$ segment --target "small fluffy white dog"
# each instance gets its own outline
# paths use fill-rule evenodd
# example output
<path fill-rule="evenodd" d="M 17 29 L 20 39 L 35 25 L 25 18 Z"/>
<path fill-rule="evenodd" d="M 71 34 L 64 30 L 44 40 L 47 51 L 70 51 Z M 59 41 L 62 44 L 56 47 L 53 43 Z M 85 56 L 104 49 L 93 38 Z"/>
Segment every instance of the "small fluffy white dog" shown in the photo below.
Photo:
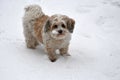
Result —
<path fill-rule="evenodd" d="M 44 45 L 45 46 L 45 50 L 47 53 L 49 57 L 49 58 L 52 62 L 56 61 L 57 57 L 56 56 L 56 50 L 60 50 L 59 51 L 61 55 L 68 54 L 68 50 L 69 44 L 71 37 L 71 33 L 73 33 L 74 26 L 75 22 L 73 19 L 68 17 L 68 16 L 57 14 L 50 16 L 45 15 L 42 11 L 41 7 L 37 5 L 30 5 L 25 8 L 25 13 L 23 19 L 23 23 L 24 33 L 26 44 L 28 48 L 34 48 L 32 49 L 36 48 L 36 46 L 40 43 Z"/>

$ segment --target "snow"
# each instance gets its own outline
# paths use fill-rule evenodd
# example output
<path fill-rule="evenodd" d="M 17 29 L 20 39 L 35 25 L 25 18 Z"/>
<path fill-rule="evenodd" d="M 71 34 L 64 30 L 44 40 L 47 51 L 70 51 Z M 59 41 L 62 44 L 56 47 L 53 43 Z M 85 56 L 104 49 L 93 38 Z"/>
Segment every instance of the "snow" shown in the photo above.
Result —
<path fill-rule="evenodd" d="M 1 0 L 0 5 L 0 80 L 120 80 L 120 0 L 10 0 L 12 1 L 6 0 Z M 57 61 L 53 63 L 48 60 L 47 56 L 43 50 L 42 47 L 38 46 L 36 50 L 28 49 L 26 48 L 22 29 L 22 17 L 24 13 L 24 7 L 30 4 L 37 4 L 41 5 L 42 8 L 45 13 L 49 15 L 56 14 L 64 14 L 69 16 L 75 19 L 76 23 L 74 33 L 73 33 L 71 42 L 69 52 L 72 56 L 64 57 L 58 55 L 59 57 Z"/>

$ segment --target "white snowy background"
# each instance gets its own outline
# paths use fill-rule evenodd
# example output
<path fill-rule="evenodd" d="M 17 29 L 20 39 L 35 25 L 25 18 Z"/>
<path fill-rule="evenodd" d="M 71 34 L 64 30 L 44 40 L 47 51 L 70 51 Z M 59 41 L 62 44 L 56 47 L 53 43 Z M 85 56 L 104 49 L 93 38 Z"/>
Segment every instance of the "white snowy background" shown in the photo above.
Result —
<path fill-rule="evenodd" d="M 0 80 L 120 80 L 120 0 L 0 0 Z M 76 22 L 75 27 L 70 46 L 69 53 L 72 55 L 69 57 L 65 57 L 59 56 L 59 59 L 55 62 L 54 63 L 50 62 L 43 50 L 42 47 L 38 46 L 36 50 L 28 49 L 26 48 L 24 40 L 22 24 L 22 17 L 24 13 L 24 7 L 30 4 L 39 4 L 42 8 L 45 13 L 49 15 L 56 14 L 56 13 L 63 14 L 64 14 L 75 19 Z"/>

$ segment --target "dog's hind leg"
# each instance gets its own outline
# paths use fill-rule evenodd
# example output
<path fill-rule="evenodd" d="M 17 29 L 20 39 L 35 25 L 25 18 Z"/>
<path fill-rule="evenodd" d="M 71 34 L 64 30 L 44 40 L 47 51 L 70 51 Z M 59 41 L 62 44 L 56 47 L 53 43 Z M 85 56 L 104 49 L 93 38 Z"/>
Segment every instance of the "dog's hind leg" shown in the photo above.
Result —
<path fill-rule="evenodd" d="M 35 49 L 38 44 L 39 44 L 36 38 L 34 37 L 33 32 L 33 27 L 34 21 L 29 21 L 29 23 L 25 22 L 23 23 L 23 27 L 24 29 L 23 30 L 25 38 L 25 40 L 27 48 Z"/>
<path fill-rule="evenodd" d="M 35 49 L 38 44 L 39 44 L 35 37 L 33 35 L 31 31 L 30 31 L 26 28 L 24 29 L 24 33 L 26 44 L 27 48 Z"/>
<path fill-rule="evenodd" d="M 26 38 L 26 44 L 27 48 L 35 49 L 38 44 L 39 44 L 36 39 L 37 38 L 35 38 L 32 36 L 28 37 L 30 38 Z"/>

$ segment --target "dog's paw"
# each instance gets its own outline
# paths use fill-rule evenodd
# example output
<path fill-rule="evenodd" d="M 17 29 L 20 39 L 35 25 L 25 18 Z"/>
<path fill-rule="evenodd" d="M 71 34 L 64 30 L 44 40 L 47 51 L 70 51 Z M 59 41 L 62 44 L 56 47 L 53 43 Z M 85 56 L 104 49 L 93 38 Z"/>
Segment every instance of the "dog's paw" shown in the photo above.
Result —
<path fill-rule="evenodd" d="M 51 59 L 51 62 L 54 62 L 58 59 Z"/>
<path fill-rule="evenodd" d="M 64 54 L 60 54 L 63 56 L 72 56 L 68 53 Z"/>
<path fill-rule="evenodd" d="M 55 62 L 57 59 L 58 58 L 49 58 L 51 62 Z"/>
<path fill-rule="evenodd" d="M 37 48 L 35 46 L 27 45 L 27 48 L 33 49 Z"/>
<path fill-rule="evenodd" d="M 71 56 L 68 52 L 67 54 L 63 54 L 66 56 Z"/>

